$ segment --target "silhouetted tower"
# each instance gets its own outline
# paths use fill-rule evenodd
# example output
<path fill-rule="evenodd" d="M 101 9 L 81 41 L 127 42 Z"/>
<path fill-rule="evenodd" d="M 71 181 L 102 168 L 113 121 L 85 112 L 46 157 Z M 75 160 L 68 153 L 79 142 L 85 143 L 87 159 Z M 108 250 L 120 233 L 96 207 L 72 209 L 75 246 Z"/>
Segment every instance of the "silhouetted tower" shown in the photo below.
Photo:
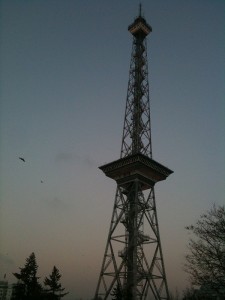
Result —
<path fill-rule="evenodd" d="M 112 299 L 136 300 L 143 299 L 169 299 L 168 290 L 161 245 L 155 200 L 154 187 L 156 182 L 167 179 L 165 178 L 174 172 L 152 159 L 149 93 L 148 77 L 146 36 L 153 30 L 142 16 L 141 5 L 139 15 L 128 28 L 129 32 L 133 35 L 133 43 L 128 85 L 121 153 L 120 159 L 100 167 L 104 174 L 117 182 L 117 189 L 110 228 L 97 288 L 95 298 Z"/>

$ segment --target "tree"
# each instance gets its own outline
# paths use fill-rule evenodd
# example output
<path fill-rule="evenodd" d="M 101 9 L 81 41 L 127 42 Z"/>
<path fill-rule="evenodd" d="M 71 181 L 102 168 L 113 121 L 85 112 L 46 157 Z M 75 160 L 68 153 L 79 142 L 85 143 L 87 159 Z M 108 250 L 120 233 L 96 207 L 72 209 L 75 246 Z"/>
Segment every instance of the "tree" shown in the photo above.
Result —
<path fill-rule="evenodd" d="M 38 266 L 36 262 L 36 258 L 34 253 L 31 253 L 31 254 L 26 260 L 25 266 L 22 268 L 20 268 L 20 273 L 13 273 L 13 274 L 18 280 L 17 287 L 16 285 L 15 292 L 15 298 L 13 298 L 17 300 L 34 299 L 40 299 L 42 288 L 40 284 L 38 282 L 39 277 L 37 277 L 37 272 Z"/>
<path fill-rule="evenodd" d="M 44 281 L 44 285 L 49 287 L 50 288 L 46 290 L 48 298 L 49 299 L 60 299 L 66 295 L 68 294 L 68 292 L 64 293 L 62 292 L 66 289 L 64 288 L 62 288 L 62 286 L 60 282 L 59 282 L 62 275 L 60 274 L 58 269 L 54 266 L 52 272 L 49 276 L 49 279 L 47 276 Z"/>
<path fill-rule="evenodd" d="M 113 296 L 112 300 L 123 300 L 123 294 L 120 286 L 118 284 L 113 290 L 111 294 L 111 296 Z"/>
<path fill-rule="evenodd" d="M 189 288 L 186 288 L 183 293 L 183 298 L 181 299 L 186 300 L 197 300 L 197 299 L 199 300 L 199 298 L 197 298 L 195 291 L 193 288 L 193 287 Z"/>
<path fill-rule="evenodd" d="M 169 294 L 169 299 L 172 300 L 179 300 L 180 298 L 178 290 L 176 288 L 175 294 L 170 291 Z"/>
<path fill-rule="evenodd" d="M 225 206 L 216 207 L 214 204 L 213 208 L 202 215 L 195 225 L 189 226 L 185 228 L 195 236 L 189 240 L 189 252 L 186 256 L 185 270 L 190 276 L 191 283 L 195 285 L 211 287 L 209 288 L 220 293 L 221 290 L 225 290 L 225 216 Z"/>

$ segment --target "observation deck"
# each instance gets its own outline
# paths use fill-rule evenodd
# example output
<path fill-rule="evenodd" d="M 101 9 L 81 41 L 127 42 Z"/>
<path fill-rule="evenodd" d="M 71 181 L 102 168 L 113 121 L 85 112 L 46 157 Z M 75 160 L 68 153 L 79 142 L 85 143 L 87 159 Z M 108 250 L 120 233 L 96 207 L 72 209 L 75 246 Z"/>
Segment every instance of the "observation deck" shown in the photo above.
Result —
<path fill-rule="evenodd" d="M 141 15 L 139 16 L 138 16 L 132 24 L 128 27 L 128 31 L 130 31 L 133 36 L 141 35 L 143 37 L 147 36 L 151 31 L 152 33 L 152 28 Z"/>
<path fill-rule="evenodd" d="M 140 153 L 136 153 L 138 154 L 131 155 L 117 160 L 99 167 L 103 171 L 107 177 L 114 179 L 118 185 L 126 189 L 127 186 L 132 182 L 137 179 L 142 183 L 142 190 L 148 189 L 152 187 L 159 181 L 165 180 L 169 175 L 174 172 L 161 164 L 146 156 Z"/>

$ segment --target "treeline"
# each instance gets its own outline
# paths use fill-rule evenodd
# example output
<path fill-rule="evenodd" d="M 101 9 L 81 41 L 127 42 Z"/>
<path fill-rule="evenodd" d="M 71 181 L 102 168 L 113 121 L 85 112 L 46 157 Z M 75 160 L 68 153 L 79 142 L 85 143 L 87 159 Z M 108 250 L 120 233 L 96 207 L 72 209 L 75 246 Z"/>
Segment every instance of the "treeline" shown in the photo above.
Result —
<path fill-rule="evenodd" d="M 210 210 L 201 215 L 196 224 L 185 227 L 191 234 L 188 247 L 188 253 L 186 256 L 185 271 L 190 275 L 190 282 L 192 286 L 184 291 L 182 296 L 170 294 L 170 300 L 210 300 L 214 299 L 221 300 L 225 300 L 225 211 L 225 207 L 214 205 Z M 44 279 L 43 286 L 39 281 L 40 277 L 37 277 L 37 271 L 38 267 L 34 252 L 26 260 L 25 266 L 20 269 L 20 273 L 12 273 L 18 280 L 13 292 L 12 300 L 59 300 L 68 294 L 62 286 L 60 282 L 61 275 L 58 269 L 54 266 L 50 275 Z M 113 288 L 111 292 L 112 300 L 127 300 L 121 289 L 121 284 L 119 281 Z M 94 300 L 102 300 L 101 297 L 95 297 Z"/>
<path fill-rule="evenodd" d="M 24 267 L 20 268 L 20 273 L 12 273 L 17 278 L 18 282 L 15 285 L 13 289 L 12 300 L 26 300 L 30 299 L 35 300 L 58 300 L 62 298 L 68 294 L 62 286 L 60 282 L 61 275 L 58 269 L 54 266 L 50 275 L 44 279 L 43 286 L 39 281 L 40 277 L 37 277 L 37 273 L 38 267 L 36 260 L 35 254 L 31 252 L 31 254 L 26 260 Z"/>

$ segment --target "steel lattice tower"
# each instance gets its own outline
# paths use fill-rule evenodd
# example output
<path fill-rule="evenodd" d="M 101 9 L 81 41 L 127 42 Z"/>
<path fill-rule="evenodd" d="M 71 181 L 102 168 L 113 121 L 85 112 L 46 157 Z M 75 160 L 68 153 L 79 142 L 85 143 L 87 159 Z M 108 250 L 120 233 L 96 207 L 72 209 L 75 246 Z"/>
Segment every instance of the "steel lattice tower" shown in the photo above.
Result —
<path fill-rule="evenodd" d="M 150 110 L 146 36 L 153 30 L 141 14 L 141 5 L 139 15 L 128 28 L 129 32 L 133 35 L 133 42 L 124 122 L 121 152 L 120 159 L 100 167 L 104 174 L 117 182 L 117 187 L 112 217 L 104 256 L 96 291 L 95 298 L 112 299 L 136 300 L 149 299 L 169 299 L 169 296 L 161 245 L 155 199 L 154 186 L 156 182 L 167 179 L 165 178 L 174 172 L 152 159 L 151 129 L 150 122 Z"/>

